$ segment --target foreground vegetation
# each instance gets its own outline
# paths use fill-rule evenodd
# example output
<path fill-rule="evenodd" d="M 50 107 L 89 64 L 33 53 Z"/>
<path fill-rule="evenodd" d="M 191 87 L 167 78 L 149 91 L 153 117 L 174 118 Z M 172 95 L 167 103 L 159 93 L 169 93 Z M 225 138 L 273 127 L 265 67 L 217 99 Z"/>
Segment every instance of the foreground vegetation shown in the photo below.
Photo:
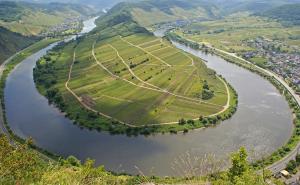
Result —
<path fill-rule="evenodd" d="M 71 185 L 75 184 L 116 185 L 137 185 L 145 183 L 164 184 L 205 184 L 209 182 L 214 185 L 229 185 L 240 184 L 265 185 L 265 179 L 271 180 L 277 184 L 281 184 L 273 179 L 266 173 L 264 177 L 256 173 L 250 166 L 247 161 L 247 152 L 242 148 L 239 152 L 232 154 L 232 167 L 226 172 L 219 172 L 207 177 L 195 177 L 175 178 L 169 177 L 163 178 L 159 177 L 133 176 L 116 174 L 106 171 L 103 166 L 98 167 L 94 167 L 94 161 L 89 159 L 82 164 L 79 160 L 72 156 L 65 159 L 61 159 L 57 161 L 49 161 L 41 158 L 41 157 L 38 153 L 31 149 L 32 141 L 28 141 L 24 144 L 18 144 L 13 147 L 5 136 L 0 135 L 0 184 L 28 184 L 49 185 L 60 184 Z"/>

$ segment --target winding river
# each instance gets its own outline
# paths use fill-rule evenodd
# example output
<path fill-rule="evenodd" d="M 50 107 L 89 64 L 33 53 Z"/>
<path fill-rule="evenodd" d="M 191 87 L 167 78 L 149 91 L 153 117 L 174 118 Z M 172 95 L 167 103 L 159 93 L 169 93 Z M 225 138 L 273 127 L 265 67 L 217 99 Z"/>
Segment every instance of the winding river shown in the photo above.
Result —
<path fill-rule="evenodd" d="M 207 65 L 225 78 L 239 94 L 239 106 L 237 111 L 231 119 L 223 122 L 214 128 L 191 131 L 187 134 L 172 135 L 168 134 L 143 137 L 112 136 L 105 132 L 91 131 L 77 127 L 54 107 L 48 105 L 47 99 L 39 94 L 35 87 L 33 80 L 33 69 L 37 60 L 55 45 L 43 49 L 26 59 L 14 69 L 7 79 L 5 91 L 5 98 L 7 117 L 11 129 L 19 136 L 25 138 L 32 137 L 38 146 L 54 153 L 64 156 L 74 155 L 82 160 L 89 158 L 95 159 L 97 164 L 105 165 L 106 169 L 118 172 L 124 172 L 136 174 L 140 171 L 148 175 L 177 175 L 178 170 L 173 170 L 172 167 L 176 158 L 186 155 L 202 157 L 206 154 L 214 154 L 218 156 L 226 156 L 231 152 L 236 150 L 242 145 L 259 155 L 269 154 L 285 143 L 289 138 L 293 129 L 291 112 L 286 101 L 275 88 L 266 80 L 255 74 L 233 64 L 226 62 L 219 57 L 205 54 L 174 42 L 175 46 L 208 61 Z M 84 22 L 86 33 L 95 27 L 94 19 Z"/>

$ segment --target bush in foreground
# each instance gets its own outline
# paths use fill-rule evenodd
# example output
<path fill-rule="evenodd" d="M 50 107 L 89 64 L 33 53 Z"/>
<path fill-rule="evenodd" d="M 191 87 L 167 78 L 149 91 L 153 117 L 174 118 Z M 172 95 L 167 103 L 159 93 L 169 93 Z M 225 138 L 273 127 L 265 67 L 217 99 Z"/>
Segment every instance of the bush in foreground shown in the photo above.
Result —
<path fill-rule="evenodd" d="M 38 153 L 34 150 L 30 148 L 32 142 L 28 142 L 24 144 L 17 144 L 12 146 L 6 136 L 0 136 L 0 184 L 21 184 L 54 185 L 59 184 L 72 185 L 76 184 L 81 185 L 136 185 L 145 183 L 166 184 L 207 184 L 206 182 L 210 181 L 210 184 L 217 185 L 233 185 L 238 184 L 265 185 L 263 177 L 255 172 L 248 163 L 246 150 L 242 148 L 237 153 L 231 154 L 232 166 L 227 172 L 223 172 L 212 175 L 209 177 L 196 177 L 176 178 L 168 177 L 164 178 L 139 176 L 119 175 L 114 174 L 105 170 L 103 166 L 98 167 L 94 167 L 94 160 L 87 160 L 83 165 L 79 160 L 72 156 L 58 161 L 45 160 L 46 157 Z"/>

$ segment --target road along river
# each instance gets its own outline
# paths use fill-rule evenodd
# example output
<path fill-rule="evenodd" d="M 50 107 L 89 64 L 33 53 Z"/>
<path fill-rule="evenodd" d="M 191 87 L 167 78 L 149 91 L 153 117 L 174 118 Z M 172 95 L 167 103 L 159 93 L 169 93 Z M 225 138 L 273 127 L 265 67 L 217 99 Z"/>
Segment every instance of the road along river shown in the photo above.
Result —
<path fill-rule="evenodd" d="M 19 136 L 25 138 L 32 137 L 38 146 L 54 153 L 64 156 L 73 155 L 83 160 L 89 157 L 95 159 L 97 164 L 105 165 L 106 169 L 118 172 L 137 173 L 142 172 L 147 175 L 183 175 L 176 172 L 180 171 L 175 164 L 175 159 L 188 153 L 192 156 L 202 157 L 206 154 L 214 154 L 218 156 L 226 156 L 233 151 L 237 150 L 240 146 L 245 146 L 259 155 L 269 154 L 284 144 L 289 138 L 293 129 L 291 112 L 286 101 L 275 88 L 266 80 L 257 75 L 235 65 L 224 61 L 219 57 L 205 54 L 200 51 L 196 51 L 179 44 L 173 43 L 178 47 L 196 55 L 208 61 L 207 65 L 225 78 L 239 94 L 239 106 L 237 111 L 231 119 L 223 122 L 214 128 L 191 131 L 187 134 L 172 135 L 168 134 L 143 137 L 112 136 L 105 132 L 91 131 L 77 127 L 54 107 L 49 105 L 47 99 L 39 94 L 35 87 L 33 80 L 33 69 L 38 59 L 54 46 L 45 48 L 26 59 L 20 64 L 15 69 L 8 77 L 5 90 L 5 98 L 7 117 L 11 129 Z M 85 22 L 85 27 L 90 26 L 89 32 L 94 26 L 93 21 Z M 173 170 L 174 165 L 177 170 Z"/>

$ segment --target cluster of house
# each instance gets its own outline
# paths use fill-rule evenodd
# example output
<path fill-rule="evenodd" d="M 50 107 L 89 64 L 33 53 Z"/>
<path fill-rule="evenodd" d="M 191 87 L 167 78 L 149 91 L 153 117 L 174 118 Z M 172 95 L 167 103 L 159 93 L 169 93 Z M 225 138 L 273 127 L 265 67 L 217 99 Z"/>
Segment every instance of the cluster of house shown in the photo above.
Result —
<path fill-rule="evenodd" d="M 284 51 L 283 52 L 281 48 L 285 46 L 284 45 L 278 41 L 274 42 L 264 38 L 257 38 L 255 39 L 246 41 L 248 46 L 252 47 L 253 48 L 257 48 L 255 49 L 257 50 L 245 52 L 243 56 L 248 59 L 250 58 L 257 57 L 261 57 L 266 58 L 268 62 L 264 65 L 273 71 L 277 74 L 283 76 L 281 77 L 287 78 L 295 85 L 299 87 L 300 87 L 300 53 L 296 51 L 292 51 L 288 52 Z"/>
<path fill-rule="evenodd" d="M 80 24 L 83 20 L 83 18 L 79 16 L 78 17 L 66 18 L 63 23 L 53 26 L 46 30 L 45 32 L 41 33 L 41 36 L 53 36 L 57 35 L 62 34 L 67 31 L 70 30 L 80 30 L 81 28 L 81 24 Z"/>

